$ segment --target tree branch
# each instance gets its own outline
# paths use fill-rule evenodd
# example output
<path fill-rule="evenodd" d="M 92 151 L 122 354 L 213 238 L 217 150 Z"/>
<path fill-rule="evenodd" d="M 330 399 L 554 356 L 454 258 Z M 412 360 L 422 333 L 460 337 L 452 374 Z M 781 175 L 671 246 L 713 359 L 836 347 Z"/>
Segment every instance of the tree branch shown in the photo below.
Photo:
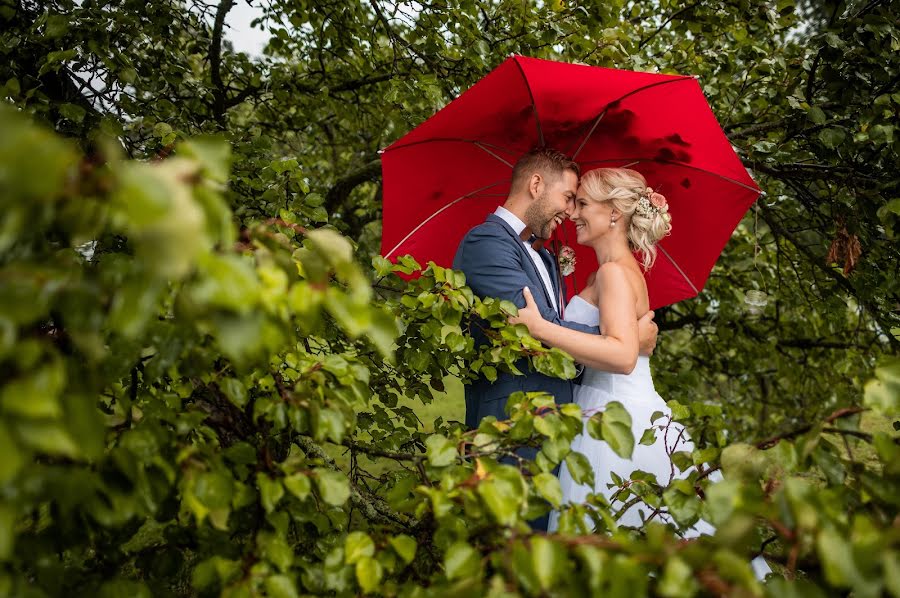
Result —
<path fill-rule="evenodd" d="M 386 525 L 394 526 L 398 525 L 410 530 L 416 526 L 415 520 L 394 511 L 381 498 L 363 491 L 350 480 L 351 493 L 350 500 L 354 507 L 358 508 L 367 519 Z M 299 435 L 294 439 L 303 450 L 308 454 L 322 460 L 326 467 L 336 471 L 340 471 L 335 462 L 324 450 L 324 449 L 310 438 Z"/>
<path fill-rule="evenodd" d="M 643 47 L 648 43 L 666 27 L 672 20 L 693 9 L 701 3 L 699 1 L 694 3 L 674 13 L 665 20 L 651 35 L 644 39 L 643 38 L 639 44 L 639 50 L 644 48 Z"/>
<path fill-rule="evenodd" d="M 849 280 L 826 264 L 824 257 L 814 255 L 807 246 L 801 243 L 779 223 L 764 202 L 759 202 L 760 209 L 763 219 L 776 234 L 788 240 L 807 260 L 811 264 L 823 272 L 857 300 L 870 314 L 886 332 L 892 328 L 892 324 L 884 319 L 877 305 L 860 294 Z M 886 336 L 890 345 L 896 350 L 900 350 L 900 341 L 887 332 Z"/>
<path fill-rule="evenodd" d="M 234 5 L 234 0 L 222 0 L 218 7 L 214 23 L 209 53 L 214 102 L 213 109 L 214 118 L 220 127 L 224 127 L 224 116 L 226 108 L 226 90 L 221 77 L 221 48 L 224 23 L 226 15 Z"/>
<path fill-rule="evenodd" d="M 376 159 L 367 163 L 360 168 L 352 172 L 335 182 L 326 195 L 324 208 L 333 214 L 346 200 L 350 194 L 356 187 L 365 182 L 377 180 L 381 173 L 381 164 L 380 159 Z"/>

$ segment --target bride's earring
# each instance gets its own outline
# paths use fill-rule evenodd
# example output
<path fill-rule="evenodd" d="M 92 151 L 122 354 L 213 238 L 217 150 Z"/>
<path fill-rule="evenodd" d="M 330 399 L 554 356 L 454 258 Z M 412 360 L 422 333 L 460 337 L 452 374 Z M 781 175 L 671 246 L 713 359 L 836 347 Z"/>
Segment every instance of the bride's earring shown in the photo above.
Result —
<path fill-rule="evenodd" d="M 616 224 L 616 220 L 611 219 L 610 222 L 610 227 L 615 227 Z"/>

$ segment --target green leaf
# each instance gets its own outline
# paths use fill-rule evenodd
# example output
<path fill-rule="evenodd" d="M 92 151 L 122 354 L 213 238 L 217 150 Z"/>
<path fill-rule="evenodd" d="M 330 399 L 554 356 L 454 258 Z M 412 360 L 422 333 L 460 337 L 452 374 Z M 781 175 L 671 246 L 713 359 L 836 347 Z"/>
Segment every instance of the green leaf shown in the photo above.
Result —
<path fill-rule="evenodd" d="M 58 417 L 63 413 L 58 398 L 66 382 L 66 376 L 61 362 L 56 360 L 20 378 L 7 383 L 0 391 L 0 405 L 6 411 L 27 417 L 38 418 L 53 418 Z"/>
<path fill-rule="evenodd" d="M 248 392 L 246 386 L 238 379 L 229 377 L 219 380 L 220 387 L 227 398 L 238 407 L 243 408 L 246 404 L 248 400 Z"/>
<path fill-rule="evenodd" d="M 547 437 L 555 439 L 564 429 L 561 421 L 558 415 L 551 413 L 540 416 L 534 417 L 534 429 Z"/>
<path fill-rule="evenodd" d="M 309 495 L 311 491 L 311 483 L 309 477 L 302 473 L 297 473 L 286 477 L 283 480 L 284 487 L 292 494 L 301 501 L 306 499 Z"/>
<path fill-rule="evenodd" d="M 532 559 L 532 568 L 540 586 L 544 591 L 548 591 L 555 586 L 558 580 L 564 576 L 566 565 L 566 557 L 560 545 L 553 541 L 544 537 L 536 535 L 531 537 L 530 544 Z"/>
<path fill-rule="evenodd" d="M 519 470 L 511 466 L 501 465 L 478 484 L 477 491 L 493 516 L 502 525 L 513 525 L 519 518 L 519 514 L 526 497 L 526 486 Z"/>
<path fill-rule="evenodd" d="M 540 494 L 555 507 L 561 507 L 563 496 L 559 480 L 556 476 L 548 472 L 542 472 L 533 477 L 533 481 L 535 486 Z"/>
<path fill-rule="evenodd" d="M 65 35 L 69 29 L 69 17 L 61 14 L 52 14 L 48 16 L 46 23 L 45 35 L 47 39 L 54 39 Z"/>
<path fill-rule="evenodd" d="M 862 580 L 861 573 L 857 568 L 851 545 L 846 536 L 832 527 L 827 527 L 819 532 L 816 542 L 819 556 L 823 565 L 826 578 L 831 585 L 837 587 L 849 587 Z"/>
<path fill-rule="evenodd" d="M 62 104 L 59 108 L 60 114 L 65 118 L 74 122 L 78 123 L 82 122 L 87 112 L 83 107 L 73 104 Z"/>
<path fill-rule="evenodd" d="M 377 308 L 371 308 L 371 322 L 367 330 L 366 338 L 371 342 L 383 357 L 393 360 L 395 341 L 399 332 L 398 327 L 398 323 L 394 316 L 386 310 Z M 463 340 L 463 336 L 458 336 L 459 339 Z M 454 350 L 463 350 L 458 347 Z"/>
<path fill-rule="evenodd" d="M 691 483 L 685 480 L 677 480 L 664 491 L 663 495 L 663 499 L 669 511 L 672 516 L 680 526 L 689 526 L 694 524 L 699 518 L 701 504 Z"/>
<path fill-rule="evenodd" d="M 470 579 L 476 577 L 480 577 L 481 563 L 481 555 L 466 542 L 456 542 L 449 547 L 445 554 L 444 561 L 444 565 L 447 578 L 453 581 L 459 579 Z"/>
<path fill-rule="evenodd" d="M 231 146 L 224 138 L 215 136 L 202 136 L 193 138 L 179 145 L 179 152 L 183 155 L 188 156 L 199 162 L 205 175 L 215 182 L 225 183 L 228 179 L 230 170 L 231 154 Z"/>
<path fill-rule="evenodd" d="M 616 454 L 625 459 L 630 459 L 634 446 L 634 437 L 631 431 L 631 416 L 622 403 L 613 401 L 607 404 L 603 412 L 593 415 L 588 422 L 588 432 L 594 438 L 605 441 Z"/>
<path fill-rule="evenodd" d="M 822 109 L 817 106 L 812 106 L 807 114 L 812 122 L 819 125 L 823 124 L 827 121 L 825 114 Z"/>
<path fill-rule="evenodd" d="M 103 583 L 96 594 L 98 598 L 152 598 L 153 595 L 148 587 L 144 583 L 126 579 L 114 579 Z"/>
<path fill-rule="evenodd" d="M 233 493 L 233 489 L 234 481 L 231 475 L 220 470 L 211 471 L 200 473 L 196 478 L 193 485 L 193 494 L 205 506 L 210 509 L 226 508 L 230 506 Z"/>
<path fill-rule="evenodd" d="M 445 467 L 450 465 L 455 462 L 457 456 L 457 452 L 455 444 L 445 437 L 439 434 L 433 434 L 426 439 L 426 454 L 431 465 L 437 467 Z"/>
<path fill-rule="evenodd" d="M 171 126 L 166 123 L 157 123 L 154 127 L 153 131 L 153 135 L 160 138 L 166 137 L 168 135 L 173 131 Z"/>
<path fill-rule="evenodd" d="M 410 564 L 414 559 L 417 549 L 417 542 L 411 537 L 404 534 L 400 534 L 389 538 L 389 542 L 392 547 L 403 560 L 406 564 Z"/>
<path fill-rule="evenodd" d="M 889 550 L 884 553 L 882 557 L 882 566 L 884 573 L 884 579 L 886 588 L 894 598 L 900 598 L 900 553 L 896 550 Z"/>
<path fill-rule="evenodd" d="M 258 541 L 263 557 L 271 563 L 275 565 L 280 572 L 284 573 L 289 571 L 294 561 L 294 553 L 287 541 L 277 534 L 265 532 L 258 535 Z"/>
<path fill-rule="evenodd" d="M 0 485 L 5 484 L 16 476 L 26 462 L 25 456 L 15 440 L 6 424 L 0 419 L 0 455 L 4 455 L 0 462 Z"/>
<path fill-rule="evenodd" d="M 894 136 L 895 126 L 888 124 L 879 124 L 873 126 L 869 132 L 869 137 L 873 142 L 891 144 L 894 142 Z"/>
<path fill-rule="evenodd" d="M 875 369 L 876 378 L 868 381 L 864 388 L 864 401 L 865 405 L 889 417 L 900 416 L 900 359 L 894 359 Z"/>
<path fill-rule="evenodd" d="M 846 475 L 845 469 L 839 457 L 835 455 L 832 451 L 827 449 L 825 445 L 821 444 L 816 447 L 812 454 L 813 459 L 816 464 L 825 475 L 830 485 L 839 486 L 843 485 Z"/>
<path fill-rule="evenodd" d="M 334 506 L 341 506 L 346 502 L 350 495 L 350 488 L 349 481 L 345 475 L 339 472 L 321 468 L 315 468 L 315 475 L 316 484 L 320 495 L 325 502 Z"/>
<path fill-rule="evenodd" d="M 695 579 L 691 567 L 682 559 L 676 556 L 668 559 L 666 561 L 662 577 L 657 588 L 660 595 L 666 598 L 689 598 L 696 595 L 699 590 L 699 585 Z"/>
<path fill-rule="evenodd" d="M 372 265 L 376 275 L 380 278 L 387 276 L 393 271 L 393 264 L 389 260 L 379 255 L 377 255 L 372 258 Z"/>
<path fill-rule="evenodd" d="M 24 420 L 17 423 L 16 430 L 18 438 L 27 446 L 39 452 L 67 456 L 73 458 L 78 457 L 82 450 L 66 428 L 59 424 L 42 420 Z"/>
<path fill-rule="evenodd" d="M 267 513 L 271 513 L 280 501 L 284 494 L 284 488 L 279 478 L 271 479 L 267 474 L 261 473 L 257 473 L 257 485 L 260 491 L 262 504 Z"/>
<path fill-rule="evenodd" d="M 583 454 L 576 452 L 570 452 L 565 458 L 565 464 L 574 481 L 578 484 L 583 484 L 593 488 L 595 484 L 593 468 L 588 460 Z"/>
<path fill-rule="evenodd" d="M 774 576 L 770 576 L 766 583 L 767 595 L 773 598 L 827 598 L 826 594 L 817 586 L 809 580 L 802 579 L 794 580 L 790 580 Z"/>
<path fill-rule="evenodd" d="M 272 575 L 265 578 L 265 584 L 266 594 L 272 598 L 298 598 L 299 596 L 295 582 L 286 575 Z"/>
<path fill-rule="evenodd" d="M 840 145 L 846 139 L 846 133 L 843 129 L 833 128 L 825 129 L 819 132 L 819 138 L 828 148 L 834 148 Z"/>
<path fill-rule="evenodd" d="M 352 261 L 353 257 L 353 249 L 351 243 L 344 237 L 334 230 L 321 228 L 307 232 L 306 237 L 312 247 L 334 267 L 336 267 Z"/>
<path fill-rule="evenodd" d="M 0 562 L 8 561 L 13 555 L 13 549 L 15 541 L 16 531 L 16 515 L 14 507 L 8 503 L 4 502 L 0 502 Z"/>
<path fill-rule="evenodd" d="M 360 559 L 356 564 L 355 570 L 357 582 L 364 592 L 369 593 L 375 592 L 378 588 L 383 576 L 383 567 L 378 561 L 371 557 L 366 556 Z"/>
<path fill-rule="evenodd" d="M 755 481 L 760 479 L 764 472 L 767 464 L 766 458 L 762 451 L 751 445 L 743 443 L 734 443 L 724 448 L 721 455 L 721 463 L 724 476 L 729 479 L 742 479 L 748 481 Z"/>
<path fill-rule="evenodd" d="M 315 410 L 315 416 L 314 420 L 315 426 L 315 437 L 319 440 L 330 439 L 335 443 L 340 444 L 344 436 L 346 423 L 343 413 L 335 409 L 321 408 Z"/>
<path fill-rule="evenodd" d="M 217 582 L 226 583 L 235 577 L 240 571 L 240 565 L 238 562 L 224 558 L 220 556 L 213 556 L 199 563 L 194 569 L 192 573 L 192 586 L 196 589 L 202 590 L 208 588 Z"/>
<path fill-rule="evenodd" d="M 370 557 L 375 555 L 375 545 L 369 535 L 363 532 L 355 531 L 347 535 L 344 546 L 345 560 L 346 564 L 354 564 L 364 557 Z"/>
<path fill-rule="evenodd" d="M 651 427 L 646 429 L 643 433 L 641 438 L 639 444 L 647 446 L 653 446 L 656 440 L 656 429 Z"/>

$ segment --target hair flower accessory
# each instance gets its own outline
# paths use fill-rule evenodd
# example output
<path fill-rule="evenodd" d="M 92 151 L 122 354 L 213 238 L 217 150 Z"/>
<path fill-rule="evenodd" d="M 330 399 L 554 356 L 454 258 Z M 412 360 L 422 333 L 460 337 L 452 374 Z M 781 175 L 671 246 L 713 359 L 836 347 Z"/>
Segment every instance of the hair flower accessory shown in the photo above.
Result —
<path fill-rule="evenodd" d="M 642 216 L 650 218 L 661 213 L 666 221 L 670 222 L 671 218 L 668 214 L 668 205 L 665 196 L 655 191 L 648 186 L 640 196 L 635 211 Z"/>
<path fill-rule="evenodd" d="M 562 276 L 569 276 L 575 272 L 576 258 L 575 252 L 571 247 L 563 245 L 560 249 L 557 256 L 558 262 Z"/>

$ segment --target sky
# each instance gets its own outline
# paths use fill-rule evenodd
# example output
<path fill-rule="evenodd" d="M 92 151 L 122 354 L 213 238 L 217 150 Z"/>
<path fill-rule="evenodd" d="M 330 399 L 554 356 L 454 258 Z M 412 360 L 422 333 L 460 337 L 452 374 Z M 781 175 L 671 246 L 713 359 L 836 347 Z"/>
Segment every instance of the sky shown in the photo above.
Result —
<path fill-rule="evenodd" d="M 226 16 L 226 24 L 228 28 L 225 33 L 225 37 L 233 44 L 236 52 L 243 52 L 256 57 L 260 56 L 263 48 L 269 37 L 268 33 L 258 28 L 251 28 L 250 24 L 253 19 L 260 17 L 263 13 L 258 0 L 255 6 L 250 6 L 246 0 L 239 0 Z"/>

